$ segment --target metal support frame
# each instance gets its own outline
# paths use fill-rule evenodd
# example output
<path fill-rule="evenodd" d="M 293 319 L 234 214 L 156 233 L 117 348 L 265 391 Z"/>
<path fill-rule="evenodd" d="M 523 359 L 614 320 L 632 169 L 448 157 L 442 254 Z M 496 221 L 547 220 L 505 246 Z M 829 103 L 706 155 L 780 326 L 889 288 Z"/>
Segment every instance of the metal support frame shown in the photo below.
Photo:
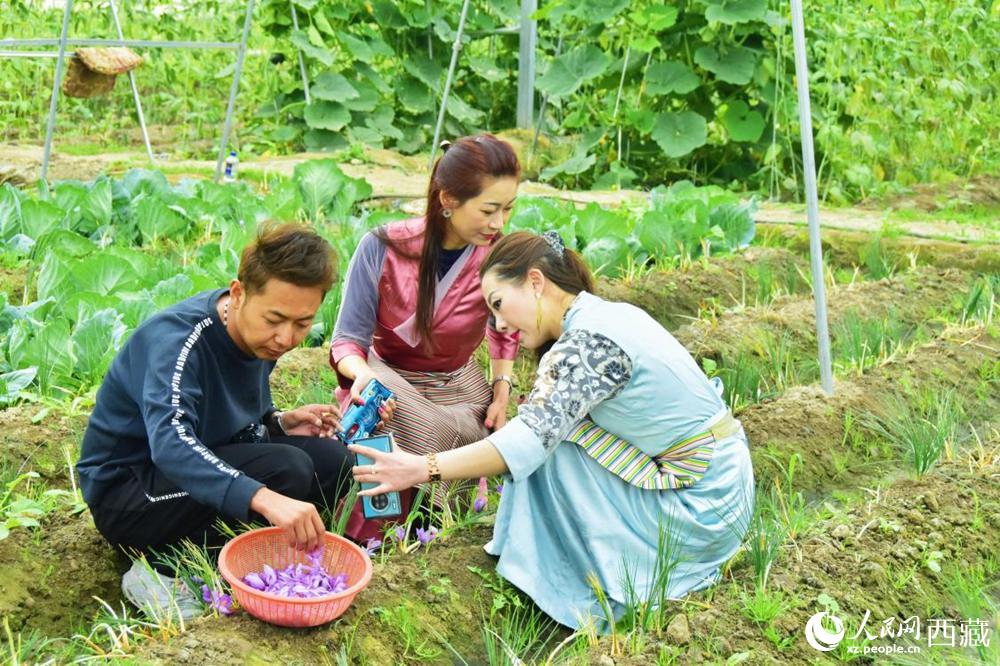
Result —
<path fill-rule="evenodd" d="M 801 0 L 791 0 L 792 24 L 801 138 L 808 225 L 810 241 L 810 254 L 816 321 L 818 348 L 822 387 L 828 395 L 833 395 L 832 373 L 821 240 L 814 150 L 805 35 L 803 13 Z"/>
<path fill-rule="evenodd" d="M 448 97 L 453 80 L 459 53 L 462 47 L 462 39 L 470 0 L 464 0 L 454 43 L 445 86 L 442 96 L 440 108 L 430 155 L 429 170 L 433 169 L 434 162 L 446 111 Z"/>
<path fill-rule="evenodd" d="M 61 31 L 59 39 L 0 39 L 0 57 L 15 57 L 56 58 L 56 69 L 46 128 L 45 144 L 40 179 L 46 181 L 51 155 L 57 109 L 67 56 L 74 56 L 73 52 L 68 50 L 68 46 L 119 46 L 149 48 L 210 49 L 237 50 L 237 58 L 228 102 L 216 172 L 215 180 L 219 181 L 231 130 L 233 113 L 246 51 L 255 0 L 248 0 L 240 42 L 165 41 L 155 40 L 127 40 L 124 36 L 115 1 L 111 0 L 110 5 L 118 39 L 72 39 L 67 36 L 74 1 L 66 0 Z M 155 164 L 138 90 L 133 73 L 129 71 L 128 76 L 147 153 L 151 163 Z M 21 48 L 36 48 L 57 45 L 58 51 L 28 51 L 14 50 Z"/>
<path fill-rule="evenodd" d="M 537 9 L 537 0 L 521 0 L 519 56 L 518 67 L 518 89 L 516 113 L 516 121 L 519 128 L 531 128 L 534 112 L 534 98 L 535 64 L 537 40 L 537 23 L 531 18 Z"/>

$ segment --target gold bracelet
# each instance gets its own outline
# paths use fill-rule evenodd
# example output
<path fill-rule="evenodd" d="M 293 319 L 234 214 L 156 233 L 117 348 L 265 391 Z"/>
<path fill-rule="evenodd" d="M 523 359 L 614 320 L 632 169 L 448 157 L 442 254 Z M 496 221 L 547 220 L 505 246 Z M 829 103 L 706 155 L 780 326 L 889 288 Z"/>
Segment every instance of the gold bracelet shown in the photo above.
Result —
<path fill-rule="evenodd" d="M 436 453 L 429 453 L 424 456 L 427 462 L 429 477 L 429 481 L 434 482 L 441 481 L 441 476 L 438 463 L 436 456 Z"/>

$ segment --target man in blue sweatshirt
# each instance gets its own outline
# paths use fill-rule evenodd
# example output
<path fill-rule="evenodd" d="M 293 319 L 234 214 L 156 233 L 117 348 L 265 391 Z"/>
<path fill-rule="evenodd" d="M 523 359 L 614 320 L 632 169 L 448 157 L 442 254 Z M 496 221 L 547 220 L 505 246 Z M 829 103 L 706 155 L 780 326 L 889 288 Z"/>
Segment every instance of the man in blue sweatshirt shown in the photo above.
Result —
<path fill-rule="evenodd" d="M 333 433 L 339 430 L 340 408 L 336 405 L 309 405 L 286 411 L 277 410 L 272 401 L 268 379 L 277 359 L 303 341 L 323 300 L 334 282 L 335 256 L 327 242 L 306 226 L 267 226 L 243 252 L 238 275 L 227 288 L 200 293 L 158 313 L 139 326 L 115 358 L 99 390 L 84 438 L 78 469 L 84 498 L 90 507 L 98 530 L 114 546 L 141 552 L 169 547 L 184 539 L 219 547 L 226 539 L 213 527 L 219 518 L 240 521 L 263 519 L 284 529 L 290 544 L 302 550 L 318 546 L 325 529 L 316 506 L 334 506 L 349 482 L 351 455 Z M 137 561 L 123 579 L 124 594 L 139 607 L 175 606 L 187 617 L 200 613 L 200 605 L 183 586 Z"/>

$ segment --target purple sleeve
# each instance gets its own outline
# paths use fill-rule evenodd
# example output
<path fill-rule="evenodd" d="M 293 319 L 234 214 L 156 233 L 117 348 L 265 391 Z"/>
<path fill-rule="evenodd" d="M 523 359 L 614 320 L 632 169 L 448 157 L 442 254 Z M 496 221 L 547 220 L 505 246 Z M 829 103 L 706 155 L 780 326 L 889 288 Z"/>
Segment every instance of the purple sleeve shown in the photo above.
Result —
<path fill-rule="evenodd" d="M 345 356 L 358 354 L 366 358 L 373 339 L 379 302 L 379 284 L 386 254 L 386 246 L 370 232 L 363 236 L 351 259 L 343 285 L 341 304 L 331 344 L 331 364 L 336 371 L 336 364 Z"/>

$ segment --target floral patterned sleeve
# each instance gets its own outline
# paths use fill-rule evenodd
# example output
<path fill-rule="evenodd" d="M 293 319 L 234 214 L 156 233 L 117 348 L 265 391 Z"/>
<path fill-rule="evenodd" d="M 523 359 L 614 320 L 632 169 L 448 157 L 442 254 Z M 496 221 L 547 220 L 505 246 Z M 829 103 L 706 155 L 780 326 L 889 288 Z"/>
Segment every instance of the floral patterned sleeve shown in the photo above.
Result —
<path fill-rule="evenodd" d="M 632 370 L 631 359 L 620 347 L 607 337 L 587 330 L 573 329 L 564 334 L 541 360 L 535 384 L 525 403 L 519 407 L 517 417 L 488 438 L 500 452 L 515 480 L 528 475 L 542 463 L 550 451 L 569 434 L 573 427 L 599 403 L 615 396 L 630 381 Z"/>

